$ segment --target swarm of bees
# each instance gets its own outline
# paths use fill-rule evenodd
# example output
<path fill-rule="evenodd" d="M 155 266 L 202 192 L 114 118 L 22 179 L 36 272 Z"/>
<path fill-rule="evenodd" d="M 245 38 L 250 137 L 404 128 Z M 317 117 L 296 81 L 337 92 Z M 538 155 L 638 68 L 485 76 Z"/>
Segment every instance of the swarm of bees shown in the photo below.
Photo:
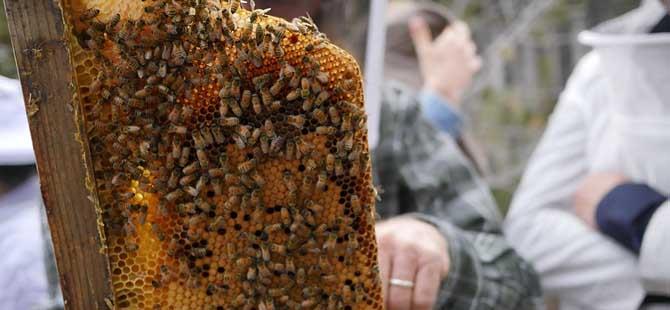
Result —
<path fill-rule="evenodd" d="M 68 0 L 64 6 L 73 34 L 70 45 L 101 208 L 112 275 L 115 308 L 144 309 L 382 309 L 373 222 L 375 192 L 372 186 L 360 71 L 352 57 L 330 43 L 308 16 L 288 22 L 268 15 L 268 9 L 242 8 L 240 1 L 184 0 L 124 0 L 96 8 L 96 0 Z"/>

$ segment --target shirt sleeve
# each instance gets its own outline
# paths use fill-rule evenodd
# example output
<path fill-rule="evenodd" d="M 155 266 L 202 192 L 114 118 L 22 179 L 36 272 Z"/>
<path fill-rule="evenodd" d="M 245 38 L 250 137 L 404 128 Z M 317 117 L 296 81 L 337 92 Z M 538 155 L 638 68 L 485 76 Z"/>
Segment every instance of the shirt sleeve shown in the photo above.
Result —
<path fill-rule="evenodd" d="M 651 294 L 655 294 L 665 296 L 670 296 L 670 264 L 666 263 L 670 260 L 670 230 L 670 202 L 666 202 L 655 212 L 648 225 L 642 244 L 639 258 L 640 272 L 645 290 Z"/>
<path fill-rule="evenodd" d="M 637 184 L 629 183 L 618 186 L 612 190 L 602 199 L 597 208 L 596 215 L 596 221 L 601 232 L 615 240 L 620 244 L 638 255 L 649 222 L 656 211 L 668 198 L 658 192 L 649 186 L 644 184 Z"/>
<path fill-rule="evenodd" d="M 452 107 L 446 99 L 433 91 L 425 89 L 420 92 L 418 97 L 422 110 L 422 115 L 435 127 L 451 135 L 455 139 L 460 138 L 464 122 L 461 113 Z"/>

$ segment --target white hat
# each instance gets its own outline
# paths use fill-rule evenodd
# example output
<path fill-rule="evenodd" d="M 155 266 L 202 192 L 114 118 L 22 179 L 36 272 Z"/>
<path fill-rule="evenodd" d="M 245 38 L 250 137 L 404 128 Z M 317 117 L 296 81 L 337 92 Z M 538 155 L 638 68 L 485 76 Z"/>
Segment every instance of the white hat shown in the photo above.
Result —
<path fill-rule="evenodd" d="M 31 137 L 20 84 L 19 81 L 0 76 L 0 166 L 30 165 L 35 163 L 35 159 Z"/>

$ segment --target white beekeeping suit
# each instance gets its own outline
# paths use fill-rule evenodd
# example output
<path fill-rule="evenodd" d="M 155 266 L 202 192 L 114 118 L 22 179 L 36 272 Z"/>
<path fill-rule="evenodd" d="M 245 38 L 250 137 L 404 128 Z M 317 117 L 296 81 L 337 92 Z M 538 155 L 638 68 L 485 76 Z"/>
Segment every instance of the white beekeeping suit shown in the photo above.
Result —
<path fill-rule="evenodd" d="M 650 0 L 634 11 L 579 36 L 581 42 L 594 48 L 578 65 L 553 115 L 549 126 L 529 165 L 506 221 L 506 232 L 512 244 L 524 258 L 532 262 L 540 274 L 546 296 L 559 297 L 561 309 L 637 309 L 647 294 L 670 295 L 670 204 L 666 202 L 655 214 L 647 228 L 640 256 L 635 256 L 604 235 L 588 228 L 574 215 L 572 201 L 574 193 L 585 176 L 599 172 L 616 172 L 630 177 L 633 181 L 648 184 L 667 196 L 670 192 L 670 34 L 649 34 L 650 30 L 666 13 L 659 0 Z"/>
<path fill-rule="evenodd" d="M 0 195 L 0 309 L 9 310 L 40 309 L 47 302 L 48 296 L 47 278 L 45 270 L 44 244 L 40 216 L 40 208 L 41 204 L 39 187 L 37 178 L 33 176 L 19 185 Z M 0 167 L 35 165 L 35 161 L 28 124 L 19 82 L 0 76 Z M 0 168 L 0 173 L 7 171 Z"/>

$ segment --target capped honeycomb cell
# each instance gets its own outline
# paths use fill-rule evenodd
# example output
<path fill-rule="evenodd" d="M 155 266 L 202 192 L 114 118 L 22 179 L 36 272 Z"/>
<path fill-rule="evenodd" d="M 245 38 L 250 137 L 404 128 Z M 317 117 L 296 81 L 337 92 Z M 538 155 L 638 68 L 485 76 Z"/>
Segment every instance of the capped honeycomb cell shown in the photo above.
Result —
<path fill-rule="evenodd" d="M 69 44 L 88 138 L 106 238 L 116 309 L 383 309 L 374 232 L 374 205 L 376 194 L 372 184 L 360 69 L 352 57 L 329 42 L 308 17 L 289 22 L 269 15 L 267 10 L 241 8 L 238 1 L 176 0 L 65 0 L 63 4 L 70 35 Z"/>

